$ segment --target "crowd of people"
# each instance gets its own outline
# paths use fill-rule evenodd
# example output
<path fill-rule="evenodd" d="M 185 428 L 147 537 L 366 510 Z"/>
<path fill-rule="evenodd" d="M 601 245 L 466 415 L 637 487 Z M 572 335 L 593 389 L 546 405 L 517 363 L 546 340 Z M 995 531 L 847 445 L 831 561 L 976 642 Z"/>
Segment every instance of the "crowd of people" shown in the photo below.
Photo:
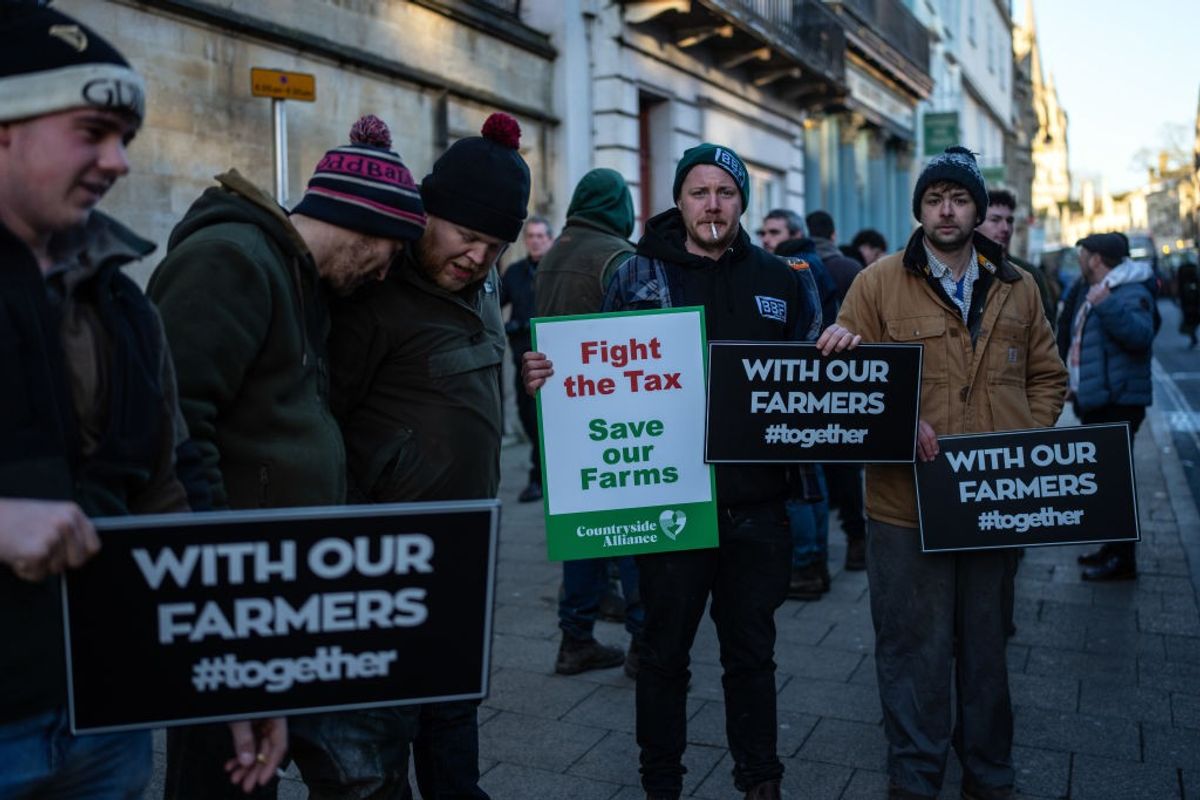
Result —
<path fill-rule="evenodd" d="M 912 210 L 919 227 L 896 253 L 876 230 L 861 230 L 843 247 L 831 214 L 771 210 L 753 239 L 741 223 L 750 185 L 745 162 L 725 143 L 689 148 L 676 163 L 672 206 L 649 218 L 635 244 L 633 200 L 622 174 L 595 168 L 578 182 L 557 238 L 548 219 L 528 216 L 531 181 L 515 119 L 499 113 L 440 155 L 419 183 L 395 150 L 387 124 L 368 114 L 320 159 L 298 204 L 289 211 L 233 168 L 218 176 L 176 225 L 145 293 L 120 271 L 154 247 L 94 207 L 130 169 L 128 150 L 145 116 L 143 78 L 113 46 L 74 19 L 43 6 L 0 10 L 7 46 L 0 54 L 0 313 L 9 390 L 1 394 L 5 444 L 0 476 L 0 627 L 11 644 L 0 656 L 0 796 L 140 797 L 152 767 L 148 731 L 74 736 L 67 725 L 60 583 L 62 572 L 82 566 L 102 545 L 89 518 L 160 512 L 495 498 L 500 480 L 502 367 L 507 348 L 518 367 L 518 417 L 533 449 L 522 503 L 543 494 L 533 397 L 554 368 L 530 343 L 531 317 L 703 305 L 709 340 L 812 342 L 826 356 L 868 341 L 924 344 L 917 456 L 934 460 L 941 435 L 1053 426 L 1068 400 L 1084 422 L 1125 420 L 1135 433 L 1151 400 L 1150 347 L 1158 326 L 1153 283 L 1120 234 L 1097 234 L 1080 241 L 1083 277 L 1058 305 L 1040 271 L 1007 253 L 1017 198 L 987 187 L 971 152 L 956 146 L 927 162 L 913 190 Z M 846 465 L 721 464 L 716 469 L 719 547 L 563 564 L 557 674 L 618 667 L 636 681 L 636 733 L 646 798 L 681 796 L 690 649 L 706 609 L 717 624 L 734 786 L 753 800 L 780 798 L 783 767 L 776 750 L 775 612 L 788 597 L 814 601 L 829 589 L 828 517 L 836 509 L 848 540 L 845 569 L 867 571 L 892 799 L 936 797 L 952 747 L 963 764 L 965 800 L 1013 797 L 1012 713 L 1005 662 L 1018 558 L 1009 550 L 926 556 L 920 550 L 911 466 L 866 465 Z M 273 797 L 278 766 L 290 756 L 314 798 L 410 798 L 409 759 L 422 798 L 487 798 L 479 783 L 477 702 L 459 701 L 172 728 L 168 737 L 167 798 Z M 1109 545 L 1083 558 L 1087 581 L 1136 577 L 1134 546 Z M 597 642 L 593 627 L 617 582 L 629 645 Z M 501 255 L 523 237 L 526 256 L 500 273 Z M 783 313 L 764 313 L 760 297 L 779 300 Z"/>

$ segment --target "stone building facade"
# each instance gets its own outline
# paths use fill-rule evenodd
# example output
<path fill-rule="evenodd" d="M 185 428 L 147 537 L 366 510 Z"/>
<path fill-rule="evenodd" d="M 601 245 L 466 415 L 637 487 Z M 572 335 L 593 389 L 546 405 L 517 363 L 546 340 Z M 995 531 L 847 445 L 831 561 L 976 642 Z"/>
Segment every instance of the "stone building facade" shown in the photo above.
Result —
<path fill-rule="evenodd" d="M 61 0 L 55 6 L 94 27 L 122 50 L 147 79 L 148 119 L 130 149 L 132 172 L 106 199 L 102 207 L 160 245 L 158 253 L 134 269 L 134 277 L 143 281 L 161 256 L 170 230 L 216 174 L 233 166 L 264 188 L 274 187 L 271 100 L 251 96 L 250 68 L 263 67 L 315 74 L 316 102 L 287 101 L 289 208 L 297 200 L 324 150 L 346 142 L 351 124 L 360 114 L 375 113 L 390 124 L 396 148 L 419 181 L 438 154 L 459 137 L 476 134 L 487 115 L 497 109 L 513 114 L 523 126 L 522 151 L 533 173 L 533 210 L 554 213 L 553 178 L 559 171 L 553 89 L 558 52 L 547 37 L 502 4 L 443 0 L 304 0 L 151 0 Z"/>

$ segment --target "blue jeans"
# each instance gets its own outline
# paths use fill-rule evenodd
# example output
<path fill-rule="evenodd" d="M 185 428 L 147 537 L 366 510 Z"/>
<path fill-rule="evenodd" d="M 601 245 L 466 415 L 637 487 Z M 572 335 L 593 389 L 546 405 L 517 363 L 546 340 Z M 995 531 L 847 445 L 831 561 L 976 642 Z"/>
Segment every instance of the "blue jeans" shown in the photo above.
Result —
<path fill-rule="evenodd" d="M 140 798 L 150 778 L 152 769 L 151 738 L 149 731 L 80 735 L 71 735 L 65 707 L 0 725 L 0 797 L 8 799 L 35 797 L 40 799 L 105 800 L 133 800 Z"/>
<path fill-rule="evenodd" d="M 786 506 L 790 524 L 793 544 L 792 565 L 793 569 L 800 569 L 816 564 L 825 564 L 828 560 L 828 526 L 829 508 L 827 500 L 823 499 L 813 504 L 796 499 L 789 499 Z M 823 470 L 818 464 L 815 469 L 822 497 L 828 497 L 826 481 Z"/>
<path fill-rule="evenodd" d="M 601 599 L 608 586 L 608 559 L 585 559 L 563 562 L 563 591 L 559 604 L 560 627 L 566 636 L 578 640 L 591 639 Z M 625 627 L 632 636 L 639 637 L 643 626 L 645 614 L 638 585 L 638 571 L 634 558 L 627 556 L 614 559 L 619 571 L 625 602 Z"/>

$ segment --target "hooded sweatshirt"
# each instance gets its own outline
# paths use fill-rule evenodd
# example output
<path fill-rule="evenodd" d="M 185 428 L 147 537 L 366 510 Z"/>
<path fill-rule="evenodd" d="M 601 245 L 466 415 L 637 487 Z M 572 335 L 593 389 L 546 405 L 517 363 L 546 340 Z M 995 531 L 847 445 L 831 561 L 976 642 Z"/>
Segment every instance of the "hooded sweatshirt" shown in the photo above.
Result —
<path fill-rule="evenodd" d="M 598 312 L 602 301 L 605 281 L 619 264 L 634 254 L 634 245 L 627 240 L 634 227 L 634 214 L 631 196 L 623 177 L 614 170 L 601 168 L 589 171 L 575 188 L 568 210 L 567 222 L 561 234 L 539 264 L 535 280 L 536 314 L 543 317 Z"/>
<path fill-rule="evenodd" d="M 637 249 L 637 257 L 621 265 L 608 288 L 602 310 L 608 311 L 689 306 L 704 306 L 707 340 L 711 341 L 801 341 L 802 333 L 798 328 L 801 306 L 800 285 L 784 262 L 751 243 L 749 236 L 741 226 L 731 247 L 717 261 L 685 250 L 685 227 L 679 209 L 672 209 L 650 219 Z M 717 497 L 719 505 L 734 506 L 783 500 L 789 490 L 785 467 L 770 465 L 721 465 L 716 466 Z"/>
<path fill-rule="evenodd" d="M 329 383 L 326 348 L 329 326 L 328 313 L 311 253 L 281 207 L 234 170 L 217 177 L 220 186 L 206 190 L 170 235 L 167 255 L 151 278 L 147 293 L 158 304 L 176 365 L 181 406 L 213 493 L 214 507 L 234 509 L 339 504 L 345 501 L 345 454 L 339 429 L 329 409 Z"/>

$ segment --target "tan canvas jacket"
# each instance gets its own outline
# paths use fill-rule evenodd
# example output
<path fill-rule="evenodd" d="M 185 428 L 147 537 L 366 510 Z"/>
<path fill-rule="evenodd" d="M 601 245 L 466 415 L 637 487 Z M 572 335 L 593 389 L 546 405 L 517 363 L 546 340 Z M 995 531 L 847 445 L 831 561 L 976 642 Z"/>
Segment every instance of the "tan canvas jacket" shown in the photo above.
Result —
<path fill-rule="evenodd" d="M 838 316 L 838 323 L 870 343 L 915 343 L 923 345 L 920 415 L 939 436 L 1053 426 L 1062 408 L 1067 379 L 1034 279 L 1009 264 L 996 244 L 976 233 L 976 253 L 996 268 L 985 299 L 975 345 L 958 309 L 949 303 L 930 284 L 922 231 L 917 229 L 904 251 L 888 255 L 862 271 L 852 285 Z M 869 517 L 893 525 L 916 527 L 917 517 L 913 471 L 909 465 L 867 465 L 867 509 Z"/>

